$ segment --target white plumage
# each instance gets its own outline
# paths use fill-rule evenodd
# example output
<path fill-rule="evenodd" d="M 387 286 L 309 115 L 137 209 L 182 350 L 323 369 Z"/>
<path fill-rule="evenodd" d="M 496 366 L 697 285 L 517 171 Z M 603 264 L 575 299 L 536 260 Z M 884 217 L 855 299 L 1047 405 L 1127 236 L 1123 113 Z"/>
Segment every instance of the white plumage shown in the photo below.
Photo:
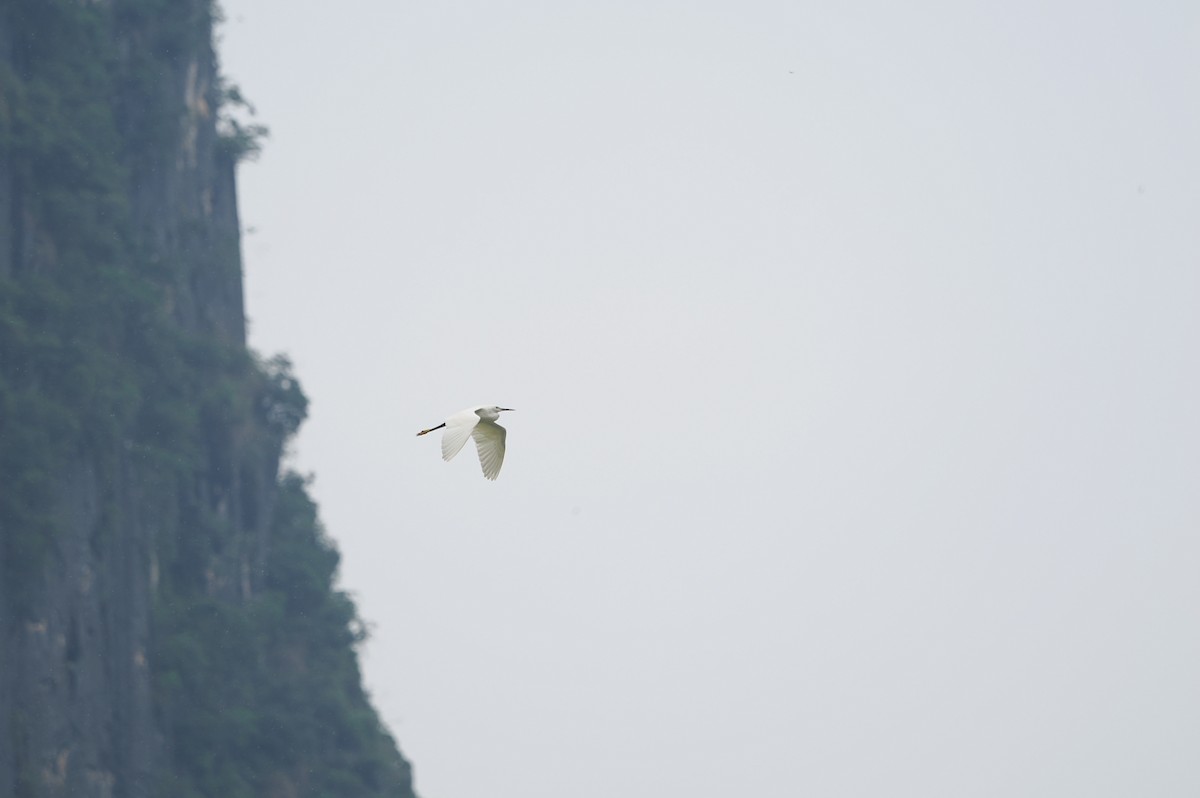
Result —
<path fill-rule="evenodd" d="M 444 423 L 416 433 L 421 436 L 440 428 L 445 428 L 442 440 L 442 456 L 445 461 L 449 461 L 462 449 L 468 438 L 474 438 L 484 476 L 491 481 L 497 478 L 505 456 L 506 429 L 496 423 L 500 412 L 512 410 L 495 406 L 479 406 L 465 409 L 451 416 Z"/>

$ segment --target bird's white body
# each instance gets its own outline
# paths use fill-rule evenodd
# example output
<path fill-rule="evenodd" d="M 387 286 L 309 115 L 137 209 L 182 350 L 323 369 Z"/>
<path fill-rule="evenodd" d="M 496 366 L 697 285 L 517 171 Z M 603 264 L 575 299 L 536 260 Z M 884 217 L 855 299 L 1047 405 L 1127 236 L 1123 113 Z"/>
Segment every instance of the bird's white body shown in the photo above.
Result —
<path fill-rule="evenodd" d="M 417 435 L 423 435 L 443 427 L 442 454 L 444 460 L 449 461 L 461 450 L 469 438 L 474 438 L 484 475 L 488 480 L 496 480 L 503 462 L 506 442 L 506 429 L 496 423 L 500 412 L 512 410 L 495 406 L 478 406 L 463 410 L 451 416 L 442 425 L 421 431 Z"/>

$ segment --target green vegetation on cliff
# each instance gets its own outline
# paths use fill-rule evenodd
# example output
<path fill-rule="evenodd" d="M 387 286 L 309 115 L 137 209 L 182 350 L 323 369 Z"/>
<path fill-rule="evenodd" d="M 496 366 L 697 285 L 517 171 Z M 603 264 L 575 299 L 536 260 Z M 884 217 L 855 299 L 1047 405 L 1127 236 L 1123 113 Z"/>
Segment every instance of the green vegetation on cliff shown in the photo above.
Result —
<path fill-rule="evenodd" d="M 244 101 L 216 75 L 210 44 L 215 10 L 208 0 L 117 0 L 106 4 L 61 0 L 6 0 L 0 11 L 0 616 L 7 641 L 55 607 L 66 534 L 82 523 L 97 570 L 134 571 L 146 582 L 148 646 L 141 652 L 135 623 L 127 633 L 144 665 L 155 728 L 136 737 L 161 741 L 151 755 L 153 784 L 137 784 L 137 769 L 116 753 L 97 789 L 116 795 L 239 796 L 411 796 L 409 769 L 363 693 L 355 648 L 363 634 L 353 603 L 333 585 L 339 555 L 324 535 L 302 478 L 277 474 L 281 449 L 304 418 L 307 402 L 285 359 L 261 361 L 242 344 L 237 222 L 231 201 L 220 206 L 221 182 L 239 158 L 254 153 L 263 129 L 236 123 L 220 128 L 221 104 Z M 1 790 L 32 796 L 70 794 L 71 774 L 52 769 L 17 695 L 0 739 Z M 97 617 L 117 619 L 129 603 L 103 572 Z M 95 500 L 73 500 L 67 486 L 73 473 L 88 473 Z M 72 675 L 88 655 L 66 646 L 64 668 Z M 112 562 L 119 555 L 148 565 L 143 569 Z M 22 656 L 10 645 L 0 665 Z M 121 746 L 92 741 L 101 753 Z"/>
<path fill-rule="evenodd" d="M 258 796 L 278 793 L 320 796 L 394 795 L 409 782 L 409 771 L 364 696 L 353 646 L 363 638 L 362 625 L 348 596 L 331 588 L 339 557 L 322 533 L 313 504 L 300 477 L 293 474 L 283 478 L 277 499 L 265 591 L 246 607 L 199 597 L 159 604 L 157 622 L 173 631 L 161 638 L 156 654 L 158 677 L 155 685 L 175 748 L 176 767 L 162 793 L 180 796 Z M 285 784 L 297 792 L 280 791 Z"/>

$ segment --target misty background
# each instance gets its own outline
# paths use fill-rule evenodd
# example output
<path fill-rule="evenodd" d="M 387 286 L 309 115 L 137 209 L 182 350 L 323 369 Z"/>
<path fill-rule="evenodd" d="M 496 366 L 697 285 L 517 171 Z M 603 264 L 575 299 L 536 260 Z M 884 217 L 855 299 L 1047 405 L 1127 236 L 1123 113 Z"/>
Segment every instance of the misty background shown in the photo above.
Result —
<path fill-rule="evenodd" d="M 1200 5 L 1181 2 L 955 4 L 351 2 L 340 6 L 225 0 L 220 58 L 273 132 L 261 160 L 239 171 L 251 344 L 291 356 L 313 404 L 292 459 L 313 481 L 327 529 L 343 551 L 342 580 L 372 628 L 364 653 L 367 686 L 410 760 L 424 798 L 498 794 L 548 798 L 613 795 L 1180 796 L 1200 793 L 1200 491 L 1200 227 Z M 474 403 L 512 406 L 505 470 L 490 484 L 469 451 L 443 464 L 436 439 L 413 434 Z"/>

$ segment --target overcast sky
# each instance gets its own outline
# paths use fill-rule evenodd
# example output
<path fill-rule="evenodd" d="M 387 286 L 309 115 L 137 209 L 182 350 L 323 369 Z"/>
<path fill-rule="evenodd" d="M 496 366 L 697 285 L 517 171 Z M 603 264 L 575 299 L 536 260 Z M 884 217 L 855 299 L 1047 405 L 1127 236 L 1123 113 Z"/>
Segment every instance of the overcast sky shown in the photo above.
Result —
<path fill-rule="evenodd" d="M 327 528 L 343 552 L 342 579 L 374 633 L 364 652 L 367 687 L 414 769 L 422 798 L 645 798 L 1196 796 L 1200 791 L 1200 3 L 1181 2 L 474 2 L 225 0 L 220 58 L 273 132 L 261 160 L 241 169 L 240 194 L 252 345 L 291 356 L 313 404 L 292 463 L 310 473 Z M 508 454 L 498 482 L 484 480 L 471 445 L 447 465 L 435 437 L 414 433 L 476 403 L 507 406 Z"/>

